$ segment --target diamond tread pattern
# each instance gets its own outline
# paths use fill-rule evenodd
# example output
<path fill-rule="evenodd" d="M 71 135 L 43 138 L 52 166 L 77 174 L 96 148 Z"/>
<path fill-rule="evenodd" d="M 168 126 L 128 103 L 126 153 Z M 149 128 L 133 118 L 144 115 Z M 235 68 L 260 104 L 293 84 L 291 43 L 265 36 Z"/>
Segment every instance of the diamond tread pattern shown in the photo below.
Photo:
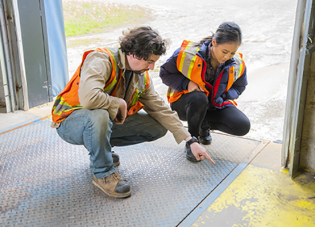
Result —
<path fill-rule="evenodd" d="M 121 165 L 115 169 L 131 183 L 132 197 L 125 199 L 117 199 L 109 197 L 91 183 L 92 177 L 89 167 L 89 154 L 83 146 L 77 146 L 66 143 L 58 136 L 55 129 L 50 128 L 50 121 L 44 120 L 2 135 L 0 137 L 0 226 L 175 226 L 179 223 L 261 142 L 212 133 L 213 139 L 212 145 L 205 146 L 209 154 L 215 161 L 216 166 L 207 161 L 192 163 L 185 159 L 184 142 L 178 145 L 170 133 L 157 141 L 124 147 L 115 147 L 114 151 L 120 155 Z"/>

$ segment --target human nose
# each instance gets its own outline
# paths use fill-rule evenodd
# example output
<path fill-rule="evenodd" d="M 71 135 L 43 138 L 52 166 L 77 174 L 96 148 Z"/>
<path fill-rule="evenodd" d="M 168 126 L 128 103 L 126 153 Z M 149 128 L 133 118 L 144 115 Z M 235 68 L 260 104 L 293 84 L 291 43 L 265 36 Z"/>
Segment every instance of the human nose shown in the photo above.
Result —
<path fill-rule="evenodd" d="M 155 66 L 155 63 L 150 63 L 152 64 L 149 64 L 148 68 L 151 70 L 153 70 Z"/>

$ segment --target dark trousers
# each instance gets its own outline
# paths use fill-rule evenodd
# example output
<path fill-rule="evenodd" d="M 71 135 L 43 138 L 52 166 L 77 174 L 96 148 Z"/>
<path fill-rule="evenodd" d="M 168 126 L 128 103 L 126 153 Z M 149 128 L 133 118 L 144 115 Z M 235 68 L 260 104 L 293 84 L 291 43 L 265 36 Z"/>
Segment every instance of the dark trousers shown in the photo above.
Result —
<path fill-rule="evenodd" d="M 180 119 L 188 122 L 188 130 L 192 136 L 199 137 L 199 130 L 202 129 L 207 130 L 205 129 L 218 130 L 230 134 L 240 136 L 247 134 L 250 129 L 250 122 L 246 115 L 234 106 L 229 106 L 222 109 L 208 109 L 209 103 L 207 96 L 203 93 L 199 91 L 195 91 L 183 95 L 175 102 L 171 104 L 171 108 L 178 113 Z"/>

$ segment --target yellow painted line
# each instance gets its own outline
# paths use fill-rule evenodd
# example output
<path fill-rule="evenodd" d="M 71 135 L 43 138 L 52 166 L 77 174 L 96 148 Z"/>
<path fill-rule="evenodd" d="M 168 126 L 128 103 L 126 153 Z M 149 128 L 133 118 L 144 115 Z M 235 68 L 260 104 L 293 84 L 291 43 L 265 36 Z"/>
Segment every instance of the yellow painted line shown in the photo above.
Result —
<path fill-rule="evenodd" d="M 249 165 L 233 182 L 207 209 L 191 226 L 199 227 L 200 226 L 230 226 L 263 227 L 267 226 L 278 227 L 302 227 L 315 226 L 315 183 L 314 174 L 309 172 L 301 174 L 292 180 L 287 171 L 281 172 Z"/>
<path fill-rule="evenodd" d="M 221 194 L 237 177 L 247 166 L 270 142 L 268 141 L 263 141 L 255 147 L 249 155 L 243 159 L 241 163 L 209 194 L 184 220 L 183 219 L 181 223 L 179 223 L 178 227 L 182 227 L 191 226 L 198 217 L 218 198 Z"/>
<path fill-rule="evenodd" d="M 289 169 L 287 169 L 283 168 L 282 170 L 281 168 L 281 172 L 289 174 Z"/>

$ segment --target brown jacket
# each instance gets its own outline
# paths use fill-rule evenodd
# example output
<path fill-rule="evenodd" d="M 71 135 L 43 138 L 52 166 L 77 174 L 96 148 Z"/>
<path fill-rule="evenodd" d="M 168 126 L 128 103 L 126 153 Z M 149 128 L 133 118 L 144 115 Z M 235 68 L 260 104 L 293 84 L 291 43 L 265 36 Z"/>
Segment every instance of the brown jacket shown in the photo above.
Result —
<path fill-rule="evenodd" d="M 119 98 L 123 98 L 125 101 L 130 99 L 134 91 L 139 78 L 137 74 L 134 74 L 127 90 L 125 90 L 125 79 L 126 63 L 125 65 L 126 58 L 125 54 L 119 50 L 120 61 L 118 63 L 118 67 L 123 70 L 122 78 L 118 86 L 116 97 L 107 94 L 103 92 L 106 81 L 111 77 L 112 65 L 109 57 L 106 53 L 95 51 L 91 52 L 86 58 L 84 63 L 81 68 L 81 75 L 79 89 L 79 99 L 82 106 L 87 109 L 106 109 L 109 113 L 111 120 L 114 120 L 117 114 L 119 106 Z M 179 119 L 177 113 L 171 110 L 170 108 L 157 93 L 154 88 L 150 77 L 150 84 L 145 93 L 138 99 L 144 106 L 144 110 L 151 116 L 164 126 L 168 130 L 173 134 L 177 143 L 181 142 L 190 135 Z M 59 127 L 59 124 L 53 122 L 51 127 L 55 128 Z"/>

